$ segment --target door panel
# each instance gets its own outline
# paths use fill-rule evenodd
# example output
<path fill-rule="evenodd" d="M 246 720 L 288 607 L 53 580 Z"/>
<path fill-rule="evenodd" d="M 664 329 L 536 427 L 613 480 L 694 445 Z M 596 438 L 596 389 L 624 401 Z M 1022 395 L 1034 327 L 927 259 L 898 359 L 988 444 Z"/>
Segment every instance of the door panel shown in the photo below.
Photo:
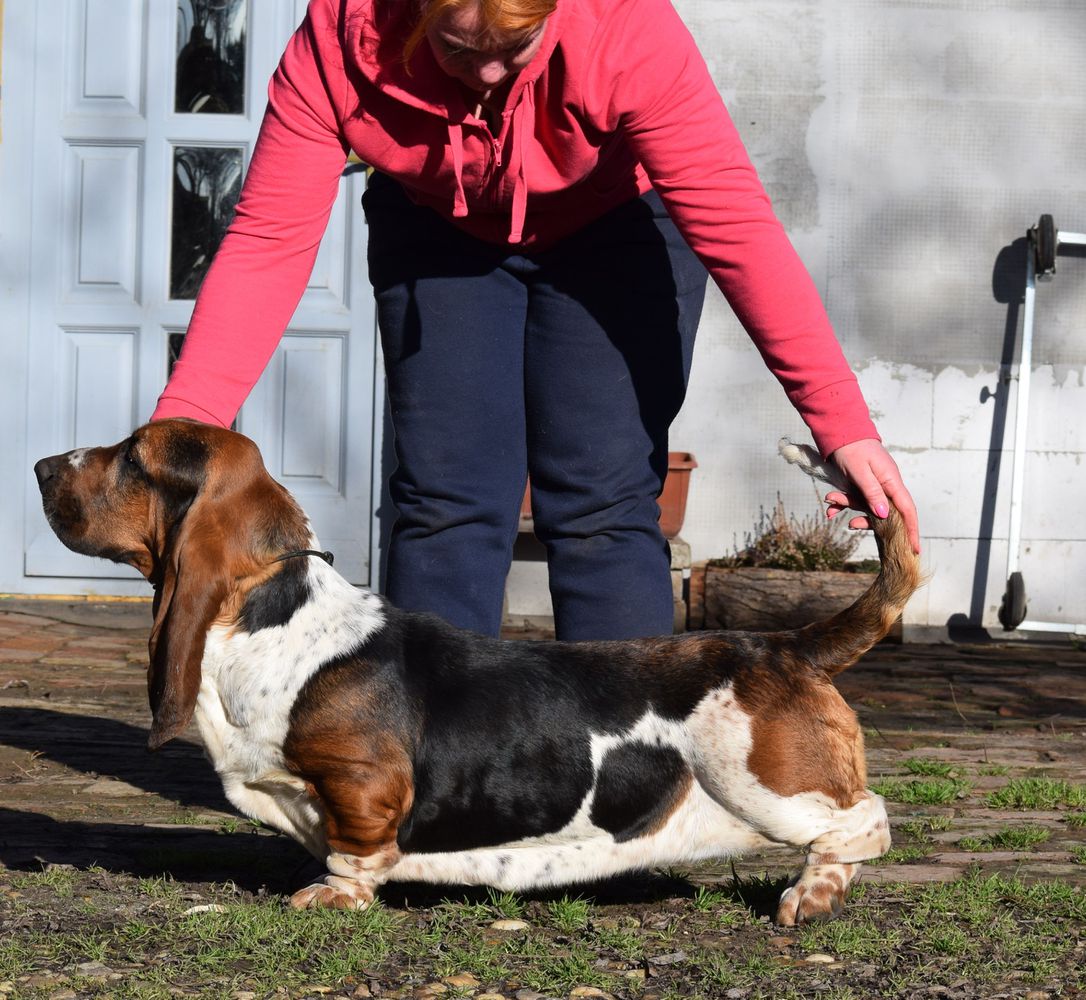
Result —
<path fill-rule="evenodd" d="M 96 305 L 137 303 L 139 296 L 139 207 L 142 149 L 139 145 L 72 143 L 66 147 L 62 199 L 67 226 L 61 240 L 61 271 L 64 302 Z"/>
<path fill-rule="evenodd" d="M 70 71 L 65 75 L 69 82 L 65 112 L 70 114 L 123 115 L 140 115 L 142 110 L 142 83 L 145 60 L 146 6 L 143 0 L 82 0 L 66 5 L 71 7 L 66 25 L 70 31 L 67 47 L 72 59 L 62 65 Z"/>

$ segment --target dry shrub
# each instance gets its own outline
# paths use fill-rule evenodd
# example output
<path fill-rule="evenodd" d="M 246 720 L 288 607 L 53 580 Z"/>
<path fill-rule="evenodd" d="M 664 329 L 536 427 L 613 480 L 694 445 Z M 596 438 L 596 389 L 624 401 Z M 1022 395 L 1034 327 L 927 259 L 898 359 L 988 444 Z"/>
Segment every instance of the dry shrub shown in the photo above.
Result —
<path fill-rule="evenodd" d="M 805 571 L 842 570 L 859 544 L 861 538 L 845 526 L 846 518 L 825 519 L 814 515 L 800 519 L 787 513 L 779 496 L 771 513 L 762 510 L 752 532 L 745 536 L 744 545 L 731 556 L 713 562 L 718 565 L 733 567 L 755 567 Z"/>

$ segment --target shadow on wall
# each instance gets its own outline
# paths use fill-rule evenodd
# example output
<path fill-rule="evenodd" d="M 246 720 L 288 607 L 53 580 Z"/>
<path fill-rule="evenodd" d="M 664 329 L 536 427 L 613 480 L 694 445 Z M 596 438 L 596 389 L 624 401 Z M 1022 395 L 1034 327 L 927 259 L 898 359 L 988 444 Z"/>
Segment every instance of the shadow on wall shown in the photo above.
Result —
<path fill-rule="evenodd" d="M 1020 314 L 1025 292 L 1027 239 L 1022 236 L 1000 250 L 995 260 L 992 273 L 992 294 L 997 302 L 1006 306 L 1006 315 L 999 357 L 998 376 L 994 390 L 984 387 L 978 401 L 983 405 L 991 403 L 993 407 L 983 499 L 977 532 L 978 546 L 968 614 L 956 613 L 946 622 L 951 639 L 975 641 L 987 637 L 987 631 L 982 627 L 990 565 L 996 503 L 1007 427 L 1008 401 Z"/>

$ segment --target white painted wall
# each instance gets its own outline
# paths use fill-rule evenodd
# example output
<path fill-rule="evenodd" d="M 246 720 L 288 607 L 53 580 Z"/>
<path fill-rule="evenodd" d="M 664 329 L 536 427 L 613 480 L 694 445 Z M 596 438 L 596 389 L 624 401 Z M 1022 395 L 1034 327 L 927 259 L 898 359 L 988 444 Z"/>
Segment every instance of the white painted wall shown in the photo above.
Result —
<path fill-rule="evenodd" d="M 1005 587 L 1016 393 L 1003 376 L 1017 372 L 1025 230 L 1047 212 L 1063 230 L 1086 232 L 1086 0 L 674 0 L 698 41 L 781 218 L 817 283 L 876 420 L 920 507 L 928 583 L 905 612 L 912 636 L 937 636 L 952 622 L 987 626 L 1000 637 L 996 615 Z M 778 436 L 806 432 L 719 295 L 712 289 L 701 329 L 688 401 L 673 430 L 672 445 L 698 457 L 683 534 L 697 560 L 729 553 L 778 494 L 799 515 L 818 512 L 814 493 L 774 455 Z M 1033 619 L 1086 623 L 1086 519 L 1081 516 L 1086 432 L 1086 259 L 1060 256 L 1057 277 L 1038 292 L 1021 564 Z M 518 561 L 510 585 L 510 610 L 538 614 L 546 603 L 539 564 Z"/>

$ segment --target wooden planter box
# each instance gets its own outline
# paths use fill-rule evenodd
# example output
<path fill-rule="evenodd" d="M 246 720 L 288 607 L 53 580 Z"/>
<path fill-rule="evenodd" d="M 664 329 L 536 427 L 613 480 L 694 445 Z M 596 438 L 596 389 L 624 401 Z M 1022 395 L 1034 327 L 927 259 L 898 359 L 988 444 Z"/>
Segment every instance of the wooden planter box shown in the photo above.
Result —
<path fill-rule="evenodd" d="M 767 631 L 795 628 L 830 617 L 853 603 L 873 582 L 875 575 L 870 573 L 835 571 L 808 572 L 746 567 L 731 568 L 708 565 L 705 569 L 704 604 L 704 628 L 755 631 Z"/>

